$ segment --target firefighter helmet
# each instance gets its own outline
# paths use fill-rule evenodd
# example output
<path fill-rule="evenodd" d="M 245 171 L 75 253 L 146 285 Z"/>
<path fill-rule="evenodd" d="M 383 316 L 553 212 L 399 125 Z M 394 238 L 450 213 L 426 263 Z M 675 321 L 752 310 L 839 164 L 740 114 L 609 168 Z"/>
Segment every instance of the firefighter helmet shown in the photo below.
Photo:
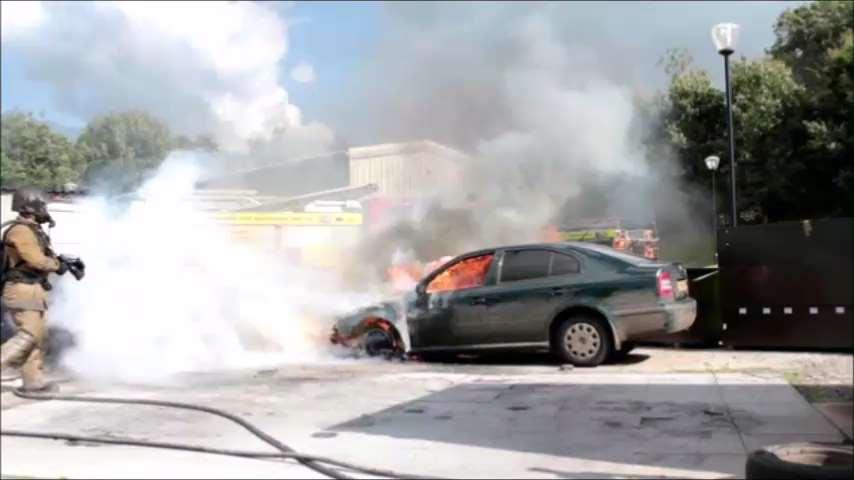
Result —
<path fill-rule="evenodd" d="M 16 212 L 33 215 L 37 218 L 42 218 L 49 217 L 45 193 L 37 188 L 28 187 L 17 189 L 13 195 L 11 209 Z"/>

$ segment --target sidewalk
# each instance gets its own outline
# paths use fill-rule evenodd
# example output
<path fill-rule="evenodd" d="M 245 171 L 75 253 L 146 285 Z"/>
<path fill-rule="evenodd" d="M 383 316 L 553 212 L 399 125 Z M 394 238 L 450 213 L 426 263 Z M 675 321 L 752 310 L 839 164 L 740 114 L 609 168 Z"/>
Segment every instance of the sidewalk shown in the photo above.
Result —
<path fill-rule="evenodd" d="M 189 389 L 125 387 L 102 390 L 104 395 L 169 399 L 203 404 L 233 411 L 302 452 L 333 456 L 345 461 L 419 475 L 450 477 L 562 477 L 703 478 L 742 477 L 747 453 L 764 445 L 801 441 L 843 441 L 839 431 L 779 376 L 734 373 L 634 374 L 577 370 L 565 373 L 497 374 L 491 375 L 438 372 L 402 365 L 344 375 L 337 367 L 319 367 L 314 370 L 282 371 L 262 379 L 209 376 Z M 314 473 L 293 463 L 274 463 L 198 454 L 112 446 L 69 446 L 65 443 L 4 437 L 0 443 L 3 474 L 100 478 L 163 476 L 229 478 L 303 477 Z M 158 408 L 50 402 L 26 402 L 2 411 L 3 428 L 139 438 L 231 448 L 262 450 L 270 448 L 227 421 L 207 415 Z M 86 395 L 86 386 L 68 385 L 65 392 Z"/>

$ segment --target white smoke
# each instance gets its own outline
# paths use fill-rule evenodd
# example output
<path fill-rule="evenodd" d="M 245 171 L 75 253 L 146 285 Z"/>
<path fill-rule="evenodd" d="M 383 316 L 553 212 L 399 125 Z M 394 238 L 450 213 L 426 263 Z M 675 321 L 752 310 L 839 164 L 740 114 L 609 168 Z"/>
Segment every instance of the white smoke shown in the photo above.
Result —
<path fill-rule="evenodd" d="M 398 246 L 417 244 L 420 237 L 435 238 L 447 251 L 426 253 L 425 261 L 444 255 L 494 245 L 537 241 L 543 238 L 545 225 L 563 220 L 566 204 L 596 203 L 593 216 L 628 216 L 620 203 L 640 204 L 641 213 L 653 214 L 651 198 L 617 189 L 600 188 L 603 197 L 594 201 L 582 191 L 601 178 L 632 178 L 634 183 L 654 183 L 657 179 L 632 128 L 637 120 L 633 86 L 603 66 L 608 48 L 584 44 L 579 35 L 567 30 L 557 14 L 571 12 L 573 5 L 511 3 L 493 6 L 470 4 L 390 4 L 388 41 L 380 47 L 378 63 L 390 68 L 372 71 L 378 79 L 364 84 L 378 86 L 370 99 L 361 125 L 394 138 L 431 138 L 472 153 L 463 163 L 460 181 L 440 183 L 433 204 L 449 209 L 461 208 L 474 212 L 468 216 L 428 208 L 435 221 L 416 220 L 411 231 L 402 231 L 394 237 L 408 241 Z M 462 29 L 455 18 L 466 18 Z"/>
<path fill-rule="evenodd" d="M 51 321 L 73 332 L 77 344 L 62 360 L 71 371 L 86 378 L 131 381 L 162 381 L 177 372 L 277 365 L 290 362 L 311 362 L 328 358 L 328 333 L 334 314 L 346 312 L 375 298 L 340 291 L 332 274 L 291 266 L 280 252 L 270 252 L 232 238 L 228 226 L 218 223 L 187 198 L 201 174 L 197 153 L 176 152 L 170 155 L 157 174 L 139 189 L 140 200 L 123 207 L 98 198 L 84 202 L 74 221 L 79 253 L 87 265 L 87 276 L 79 283 L 69 276 L 62 277 L 51 308 Z"/>
<path fill-rule="evenodd" d="M 315 71 L 313 66 L 305 62 L 301 62 L 291 71 L 291 75 L 294 80 L 301 83 L 311 83 L 315 81 L 316 77 Z"/>
<path fill-rule="evenodd" d="M 269 138 L 274 131 L 287 129 L 291 136 L 319 144 L 316 149 L 323 149 L 331 136 L 328 128 L 315 124 L 306 129 L 299 109 L 289 101 L 288 92 L 279 84 L 280 68 L 288 53 L 287 24 L 271 4 L 259 2 L 2 2 L 4 56 L 12 52 L 22 59 L 26 74 L 35 81 L 47 84 L 53 93 L 54 106 L 62 112 L 85 119 L 114 110 L 143 109 L 163 118 L 181 134 L 214 134 L 224 148 L 242 150 L 247 139 Z"/>
<path fill-rule="evenodd" d="M 40 24 L 43 21 L 44 13 L 40 2 L 16 2 L 4 1 L 0 3 L 0 15 L 2 38 L 4 40 L 9 36 L 13 36 L 21 32 Z"/>

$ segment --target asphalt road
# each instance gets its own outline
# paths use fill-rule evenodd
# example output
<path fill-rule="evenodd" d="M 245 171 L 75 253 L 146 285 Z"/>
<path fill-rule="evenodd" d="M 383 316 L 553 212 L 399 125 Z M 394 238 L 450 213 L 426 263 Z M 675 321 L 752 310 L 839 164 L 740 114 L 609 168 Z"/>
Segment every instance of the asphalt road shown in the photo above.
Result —
<path fill-rule="evenodd" d="M 430 476 L 480 478 L 510 477 L 531 478 L 717 478 L 742 476 L 747 452 L 762 445 L 804 440 L 843 441 L 843 434 L 789 384 L 787 369 L 817 361 L 843 365 L 838 373 L 844 381 L 845 368 L 838 356 L 736 352 L 688 351 L 675 355 L 669 350 L 643 349 L 623 363 L 588 369 L 563 369 L 546 356 L 502 356 L 439 364 L 413 362 L 347 361 L 256 371 L 212 372 L 186 375 L 165 386 L 98 385 L 80 381 L 65 382 L 63 393 L 160 399 L 197 403 L 229 410 L 253 422 L 297 450 L 400 472 Z M 3 437 L 0 443 L 0 461 L 3 476 L 114 478 L 314 478 L 320 476 L 293 462 L 264 461 L 116 446 L 70 445 L 64 442 Z M 203 414 L 146 407 L 27 401 L 2 394 L 2 425 L 4 429 L 60 432 L 200 444 L 213 447 L 264 450 L 270 448 L 227 421 Z M 761 367 L 765 363 L 780 366 L 776 369 Z"/>

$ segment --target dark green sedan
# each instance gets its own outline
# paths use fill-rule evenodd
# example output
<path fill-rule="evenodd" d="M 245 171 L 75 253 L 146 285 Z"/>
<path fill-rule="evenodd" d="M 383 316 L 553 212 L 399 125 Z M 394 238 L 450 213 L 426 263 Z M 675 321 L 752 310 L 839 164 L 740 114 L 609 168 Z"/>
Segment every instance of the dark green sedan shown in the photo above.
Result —
<path fill-rule="evenodd" d="M 657 334 L 678 332 L 689 328 L 696 318 L 696 301 L 689 296 L 686 270 L 679 264 L 654 262 L 595 244 L 569 242 L 512 246 L 481 250 L 458 256 L 422 279 L 415 289 L 398 302 L 387 302 L 369 307 L 338 319 L 332 333 L 332 343 L 365 349 L 369 354 L 403 352 L 423 355 L 490 349 L 549 350 L 576 366 L 595 366 L 615 355 L 627 353 L 634 341 Z"/>

